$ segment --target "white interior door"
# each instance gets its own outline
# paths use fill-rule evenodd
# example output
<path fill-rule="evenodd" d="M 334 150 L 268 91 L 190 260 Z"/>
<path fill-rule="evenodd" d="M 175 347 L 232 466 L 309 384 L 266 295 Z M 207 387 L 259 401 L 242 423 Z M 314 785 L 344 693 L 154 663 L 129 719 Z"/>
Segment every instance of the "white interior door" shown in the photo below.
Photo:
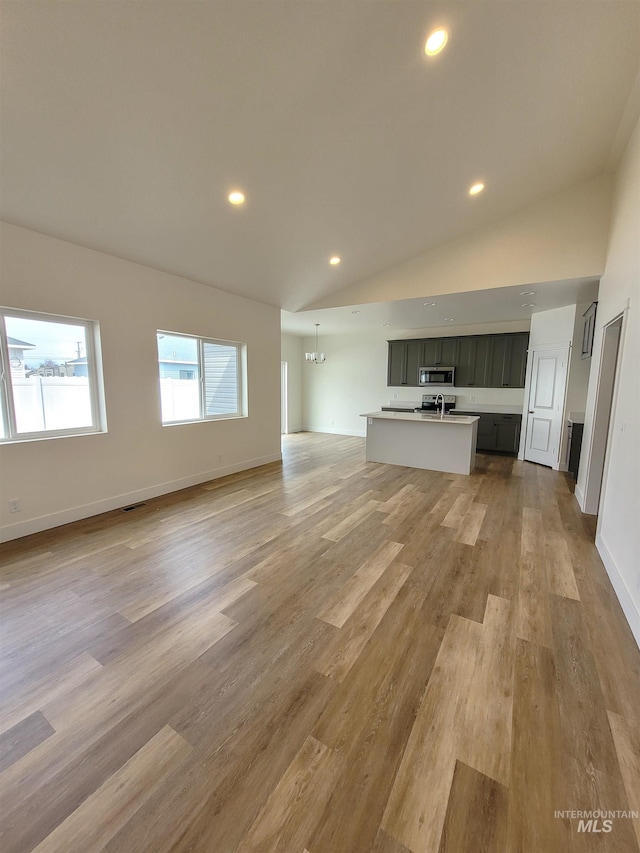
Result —
<path fill-rule="evenodd" d="M 532 365 L 524 457 L 528 460 L 555 468 L 559 468 L 559 455 L 564 416 L 564 405 L 569 356 L 568 348 L 534 350 L 532 357 Z"/>

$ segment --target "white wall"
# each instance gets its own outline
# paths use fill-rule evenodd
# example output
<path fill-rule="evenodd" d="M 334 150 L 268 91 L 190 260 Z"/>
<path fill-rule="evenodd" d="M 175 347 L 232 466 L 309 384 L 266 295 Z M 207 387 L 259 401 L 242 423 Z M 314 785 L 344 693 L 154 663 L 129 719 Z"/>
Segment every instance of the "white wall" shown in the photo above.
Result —
<path fill-rule="evenodd" d="M 306 308 L 317 308 L 361 304 L 495 288 L 577 278 L 599 278 L 604 271 L 610 218 L 611 180 L 606 176 L 600 176 L 512 214 L 485 228 L 438 247 L 427 253 L 330 295 Z"/>
<path fill-rule="evenodd" d="M 281 342 L 281 359 L 288 364 L 288 404 L 287 408 L 288 414 L 288 432 L 297 432 L 302 429 L 303 421 L 303 390 L 302 383 L 304 359 L 304 349 L 302 343 L 302 338 L 291 335 L 283 334 Z"/>
<path fill-rule="evenodd" d="M 529 345 L 531 349 L 538 345 L 563 344 L 571 343 L 574 329 L 576 305 L 570 305 L 559 308 L 532 314 Z"/>
<path fill-rule="evenodd" d="M 387 382 L 388 342 L 378 335 L 351 333 L 347 335 L 323 335 L 321 343 L 328 360 L 322 365 L 305 365 L 303 369 L 304 402 L 303 417 L 304 428 L 313 431 L 362 436 L 366 435 L 366 425 L 360 414 L 378 410 L 393 400 L 420 403 L 424 390 L 420 388 L 388 387 Z M 483 334 L 528 330 L 528 322 L 521 322 L 425 329 L 394 333 L 393 339 Z M 488 404 L 523 405 L 523 389 L 510 389 L 452 388 L 446 392 L 457 395 L 459 407 L 471 402 Z M 305 349 L 313 349 L 313 338 L 304 338 Z"/>
<path fill-rule="evenodd" d="M 638 375 L 640 355 L 640 121 L 636 127 L 616 177 L 612 224 L 605 270 L 600 285 L 592 362 L 586 407 L 585 430 L 576 495 L 583 511 L 592 512 L 598 497 L 590 492 L 591 451 L 598 376 L 604 326 L 623 313 L 624 321 L 618 367 L 617 394 L 614 399 L 607 460 L 600 503 L 596 544 L 635 636 L 640 646 L 640 483 L 640 397 Z"/>
<path fill-rule="evenodd" d="M 108 433 L 1 445 L 0 536 L 6 540 L 252 466 L 280 458 L 280 317 L 277 309 L 136 264 L 3 223 L 0 232 L 2 259 L 2 303 L 6 306 L 97 320 L 100 324 Z M 165 427 L 161 426 L 156 341 L 157 328 L 246 342 L 248 357 L 248 418 Z M 19 497 L 23 510 L 9 516 L 7 500 Z"/>

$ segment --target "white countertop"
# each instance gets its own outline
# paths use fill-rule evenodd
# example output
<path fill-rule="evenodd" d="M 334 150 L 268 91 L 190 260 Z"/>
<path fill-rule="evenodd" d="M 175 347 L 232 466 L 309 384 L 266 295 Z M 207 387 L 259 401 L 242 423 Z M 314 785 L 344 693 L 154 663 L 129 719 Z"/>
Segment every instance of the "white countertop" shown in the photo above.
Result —
<path fill-rule="evenodd" d="M 468 425 L 470 425 L 479 420 L 479 418 L 474 416 L 446 416 L 442 419 L 439 415 L 410 412 L 386 412 L 378 411 L 359 415 L 363 417 L 385 420 L 392 420 L 413 421 L 429 423 Z"/>

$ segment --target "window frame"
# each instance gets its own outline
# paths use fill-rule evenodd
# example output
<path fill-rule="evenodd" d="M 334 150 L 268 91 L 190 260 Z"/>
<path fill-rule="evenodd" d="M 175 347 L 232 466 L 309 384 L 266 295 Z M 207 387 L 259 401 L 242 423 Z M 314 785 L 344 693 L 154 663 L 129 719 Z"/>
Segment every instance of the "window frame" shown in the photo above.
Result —
<path fill-rule="evenodd" d="M 74 436 L 99 434 L 107 432 L 99 327 L 97 321 L 65 315 L 61 315 L 0 306 L 0 414 L 4 428 L 5 435 L 0 437 L 0 444 L 7 444 L 54 439 Z M 84 328 L 86 345 L 87 373 L 91 419 L 91 425 L 58 429 L 18 432 L 17 427 L 7 332 L 5 318 L 25 319 L 63 325 L 76 325 Z"/>
<path fill-rule="evenodd" d="M 246 343 L 163 329 L 156 329 L 156 344 L 160 398 L 160 419 L 163 427 L 233 419 L 247 418 L 246 381 Z M 199 396 L 200 417 L 164 421 L 162 413 L 162 398 L 160 369 L 160 357 L 157 346 L 159 335 L 163 335 L 194 339 L 197 343 L 197 366 L 199 377 L 195 380 L 187 381 L 198 381 L 199 387 Z M 206 386 L 204 364 L 204 344 L 211 344 L 235 348 L 236 355 L 237 395 L 237 408 L 235 412 L 206 415 Z"/>

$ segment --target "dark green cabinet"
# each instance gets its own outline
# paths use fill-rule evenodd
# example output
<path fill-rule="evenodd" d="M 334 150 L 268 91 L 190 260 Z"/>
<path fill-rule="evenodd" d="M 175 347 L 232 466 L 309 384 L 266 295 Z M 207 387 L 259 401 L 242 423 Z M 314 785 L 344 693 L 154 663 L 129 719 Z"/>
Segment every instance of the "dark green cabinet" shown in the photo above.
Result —
<path fill-rule="evenodd" d="M 503 387 L 503 379 L 505 362 L 507 357 L 507 341 L 500 336 L 492 336 L 489 340 L 488 369 L 487 372 L 487 387 Z"/>
<path fill-rule="evenodd" d="M 568 471 L 575 480 L 578 474 L 584 426 L 582 423 L 570 422 L 569 445 L 569 452 Z"/>
<path fill-rule="evenodd" d="M 422 365 L 421 359 L 422 353 L 422 341 L 416 340 L 407 342 L 407 385 L 416 387 L 418 384 L 418 373 L 419 369 Z"/>
<path fill-rule="evenodd" d="M 595 321 L 597 306 L 598 302 L 593 302 L 583 315 L 583 335 L 581 353 L 581 359 L 590 358 L 592 354 L 595 329 Z"/>
<path fill-rule="evenodd" d="M 479 414 L 476 450 L 496 450 L 497 434 L 494 425 L 493 415 L 489 415 Z"/>
<path fill-rule="evenodd" d="M 458 342 L 458 350 L 455 377 L 455 387 L 486 387 L 487 378 L 489 347 L 489 336 L 470 336 L 461 338 Z"/>
<path fill-rule="evenodd" d="M 459 413 L 479 417 L 477 436 L 476 451 L 498 451 L 512 453 L 517 453 L 519 448 L 521 423 L 522 417 L 518 414 L 482 413 L 468 411 Z"/>
<path fill-rule="evenodd" d="M 447 366 L 455 366 L 456 362 L 458 345 L 458 338 L 431 338 L 422 341 L 422 358 L 420 366 L 429 367 L 442 365 Z"/>
<path fill-rule="evenodd" d="M 525 381 L 529 336 L 528 334 L 519 334 L 512 337 L 510 350 L 505 368 L 504 375 L 506 378 L 508 387 L 524 387 Z"/>
<path fill-rule="evenodd" d="M 521 421 L 521 415 L 502 415 L 494 417 L 494 424 L 496 435 L 496 444 L 495 449 L 501 451 L 513 453 L 517 453 L 519 448 Z"/>
<path fill-rule="evenodd" d="M 389 346 L 388 371 L 388 386 L 399 386 L 407 384 L 407 341 L 390 341 Z"/>
<path fill-rule="evenodd" d="M 487 378 L 487 383 L 485 387 L 524 387 L 528 342 L 528 334 L 524 333 L 489 336 L 489 344 Z"/>
<path fill-rule="evenodd" d="M 418 368 L 442 365 L 455 367 L 455 387 L 495 388 L 500 387 L 524 388 L 529 333 L 506 333 L 508 334 L 389 341 L 388 376 L 388 386 L 418 387 Z"/>
<path fill-rule="evenodd" d="M 418 370 L 421 365 L 422 345 L 422 340 L 405 340 L 389 342 L 388 379 L 388 386 L 400 386 L 404 385 L 418 387 Z"/>

